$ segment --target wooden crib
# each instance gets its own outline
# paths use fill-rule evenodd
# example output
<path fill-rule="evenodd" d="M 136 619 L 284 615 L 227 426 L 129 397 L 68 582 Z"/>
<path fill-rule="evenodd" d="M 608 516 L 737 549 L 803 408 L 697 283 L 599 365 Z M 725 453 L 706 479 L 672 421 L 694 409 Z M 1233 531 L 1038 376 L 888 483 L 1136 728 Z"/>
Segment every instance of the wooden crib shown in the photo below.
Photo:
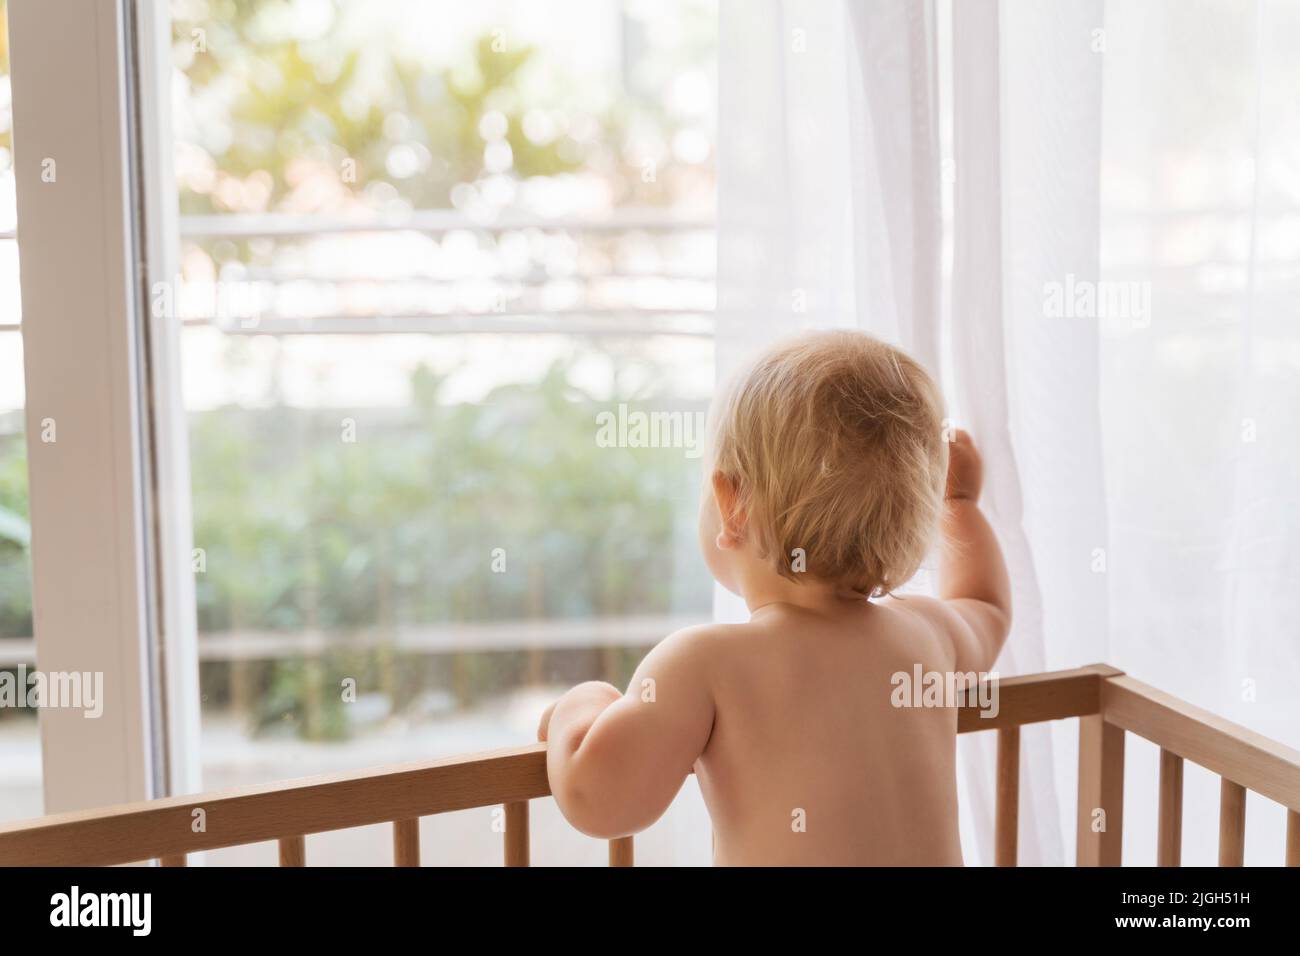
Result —
<path fill-rule="evenodd" d="M 165 866 L 184 866 L 189 853 L 277 839 L 281 866 L 305 865 L 305 835 L 387 822 L 392 824 L 393 858 L 396 866 L 420 866 L 419 817 L 496 804 L 504 806 L 504 865 L 529 865 L 529 800 L 549 796 L 544 743 L 480 754 L 57 815 L 0 826 L 0 865 L 110 865 L 157 859 Z M 1284 863 L 1300 867 L 1300 753 L 1141 683 L 1106 665 L 1004 679 L 999 682 L 999 713 L 984 718 L 972 702 L 959 713 L 959 732 L 997 732 L 996 864 L 1016 865 L 1020 742 L 1022 725 L 1071 718 L 1079 718 L 1078 866 L 1121 864 L 1125 734 L 1130 731 L 1160 746 L 1157 857 L 1160 866 L 1180 865 L 1183 762 L 1188 759 L 1220 775 L 1219 864 L 1234 867 L 1243 862 L 1246 790 L 1252 790 L 1283 806 L 1287 819 Z M 609 840 L 609 865 L 633 865 L 633 839 Z M 204 812 L 206 828 L 194 833 L 195 810 Z"/>

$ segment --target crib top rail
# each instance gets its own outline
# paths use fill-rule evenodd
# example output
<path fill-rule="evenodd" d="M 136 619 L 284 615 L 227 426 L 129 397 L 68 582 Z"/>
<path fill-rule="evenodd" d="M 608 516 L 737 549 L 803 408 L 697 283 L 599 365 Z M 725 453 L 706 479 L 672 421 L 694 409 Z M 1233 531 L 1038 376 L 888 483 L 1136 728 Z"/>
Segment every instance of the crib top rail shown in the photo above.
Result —
<path fill-rule="evenodd" d="M 0 865 L 35 866 L 91 866 L 119 864 L 279 839 L 285 837 L 371 825 L 502 803 L 511 803 L 549 795 L 543 743 L 464 756 L 284 781 L 278 783 L 52 815 L 30 821 L 0 825 Z M 195 832 L 196 811 L 202 811 L 203 829 Z"/>
<path fill-rule="evenodd" d="M 156 858 L 181 864 L 189 853 L 278 839 L 282 865 L 302 865 L 303 835 L 383 823 L 394 823 L 395 857 L 402 865 L 419 865 L 418 818 L 452 811 L 502 804 L 506 807 L 506 861 L 527 865 L 527 801 L 550 795 L 544 743 L 495 751 L 55 815 L 0 825 L 0 865 L 112 865 Z M 1188 759 L 1289 808 L 1296 831 L 1293 850 L 1300 855 L 1300 753 L 1130 678 L 1107 664 L 997 680 L 995 697 L 990 686 L 968 690 L 958 712 L 959 733 L 999 730 L 999 856 L 1013 862 L 1020 725 L 1076 717 L 1083 718 L 1081 745 L 1081 815 L 1085 809 L 1122 800 L 1122 735 L 1128 730 L 1155 742 L 1175 760 Z M 1080 858 L 1118 862 L 1118 810 L 1114 829 Z M 611 865 L 631 865 L 631 838 L 611 841 Z"/>
<path fill-rule="evenodd" d="M 1106 664 L 1094 664 L 1079 668 L 996 679 L 996 707 L 987 707 L 980 703 L 981 692 L 979 687 L 966 692 L 966 703 L 958 710 L 958 733 L 994 730 L 1053 720 L 1097 714 L 1101 705 L 1101 683 L 1106 679 L 1123 673 Z"/>
<path fill-rule="evenodd" d="M 1201 766 L 1240 786 L 1266 797 L 1295 811 L 1300 811 L 1300 751 L 1289 747 L 1125 675 L 1117 675 L 1105 681 L 1102 687 L 1102 709 L 1106 722 L 1149 740 L 1167 751 Z"/>

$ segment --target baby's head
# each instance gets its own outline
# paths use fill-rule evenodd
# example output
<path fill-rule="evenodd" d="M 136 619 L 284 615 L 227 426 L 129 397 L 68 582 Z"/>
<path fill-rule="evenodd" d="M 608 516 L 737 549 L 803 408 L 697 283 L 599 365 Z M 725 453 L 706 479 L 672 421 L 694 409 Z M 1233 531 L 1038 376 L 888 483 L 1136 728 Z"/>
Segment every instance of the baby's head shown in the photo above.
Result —
<path fill-rule="evenodd" d="M 940 392 L 922 366 L 906 354 L 862 332 L 828 331 L 806 334 L 779 344 L 748 365 L 717 398 L 711 414 L 707 482 L 701 514 L 701 543 L 711 572 L 728 590 L 741 594 L 772 573 L 797 584 L 810 579 L 868 596 L 887 593 L 905 583 L 918 569 L 938 531 L 947 465 Z"/>

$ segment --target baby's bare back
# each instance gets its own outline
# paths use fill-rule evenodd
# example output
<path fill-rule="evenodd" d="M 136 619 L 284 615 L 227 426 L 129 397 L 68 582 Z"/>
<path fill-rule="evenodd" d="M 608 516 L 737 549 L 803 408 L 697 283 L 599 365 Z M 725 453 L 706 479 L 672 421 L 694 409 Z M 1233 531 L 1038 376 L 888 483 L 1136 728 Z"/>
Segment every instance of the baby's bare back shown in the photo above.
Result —
<path fill-rule="evenodd" d="M 895 707 L 903 691 L 893 679 L 900 672 L 912 681 L 917 669 L 945 674 L 953 667 L 950 645 L 925 618 L 894 602 L 868 605 L 863 602 L 831 616 L 783 606 L 765 608 L 747 625 L 731 629 L 712 672 L 715 702 L 714 728 L 696 770 L 715 830 L 715 863 L 719 865 L 961 865 L 955 768 L 956 712 L 951 706 Z"/>

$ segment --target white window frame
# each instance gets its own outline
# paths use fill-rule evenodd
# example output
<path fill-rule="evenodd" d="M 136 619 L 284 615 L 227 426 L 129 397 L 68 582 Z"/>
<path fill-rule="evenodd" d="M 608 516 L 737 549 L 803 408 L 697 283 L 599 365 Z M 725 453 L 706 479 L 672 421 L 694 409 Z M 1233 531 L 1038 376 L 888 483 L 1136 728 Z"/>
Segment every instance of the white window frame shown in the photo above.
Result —
<path fill-rule="evenodd" d="M 157 626 L 154 640 L 158 655 L 159 751 L 164 757 L 159 796 L 196 792 L 201 789 L 200 730 L 200 700 L 188 420 L 181 383 L 181 320 L 174 314 L 157 314 L 152 305 L 159 284 L 177 282 L 180 251 L 178 193 L 173 170 L 171 20 L 169 0 L 125 0 L 128 13 L 127 35 L 135 63 L 127 68 L 127 76 L 135 80 L 134 106 L 138 237 L 138 288 L 144 304 L 137 312 L 143 334 L 141 346 L 147 356 L 149 455 L 151 476 L 153 545 L 157 558 L 150 576 L 156 587 Z M 179 290 L 171 288 L 173 303 Z"/>
<path fill-rule="evenodd" d="M 149 275 L 166 275 L 175 240 L 175 189 L 171 178 L 168 123 L 166 69 L 170 31 L 166 0 L 10 0 L 9 12 L 30 499 L 33 608 L 37 666 L 40 671 L 103 674 L 104 714 L 91 720 L 75 709 L 41 708 L 40 727 L 46 812 L 56 812 L 151 798 L 196 788 L 198 705 L 193 585 L 190 571 L 188 461 L 176 361 L 176 334 L 164 317 L 147 322 Z M 144 77 L 151 110 L 138 110 L 135 77 Z M 160 165 L 143 178 L 132 159 L 142 154 Z"/>

